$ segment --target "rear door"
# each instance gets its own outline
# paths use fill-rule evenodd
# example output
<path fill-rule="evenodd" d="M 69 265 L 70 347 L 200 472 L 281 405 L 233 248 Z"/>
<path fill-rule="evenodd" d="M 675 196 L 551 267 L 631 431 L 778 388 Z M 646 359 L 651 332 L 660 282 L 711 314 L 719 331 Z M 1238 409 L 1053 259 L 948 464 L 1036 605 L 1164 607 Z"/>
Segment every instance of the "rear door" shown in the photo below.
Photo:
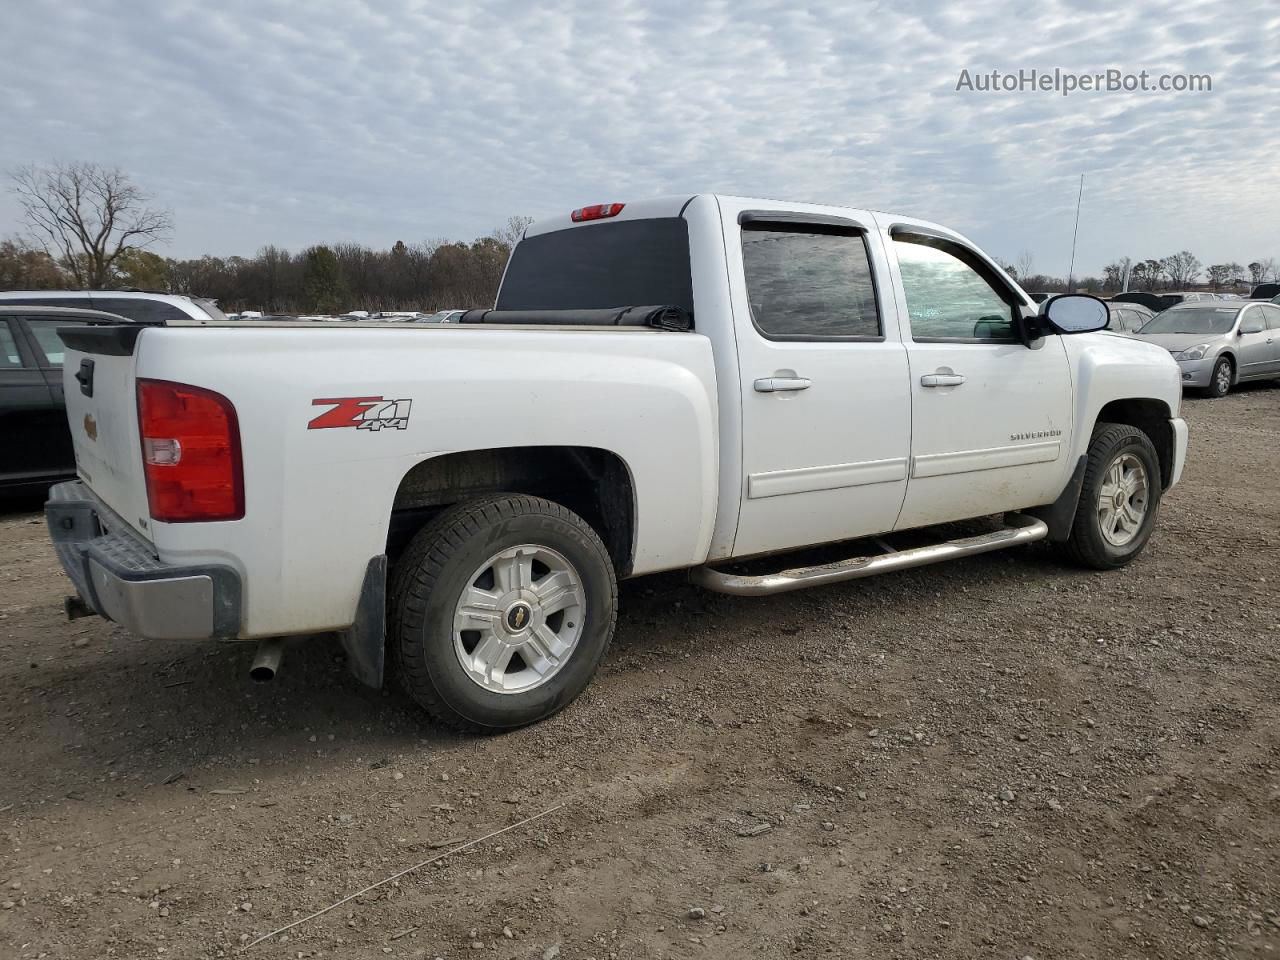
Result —
<path fill-rule="evenodd" d="M 978 251 L 958 241 L 926 232 L 924 227 L 893 226 L 885 240 L 892 253 L 910 367 L 912 460 L 911 475 L 898 527 L 902 529 L 986 515 L 1053 502 L 1071 473 L 1067 460 L 1072 425 L 1073 387 L 1065 347 L 1060 336 L 1044 336 L 1027 347 L 1016 338 L 1014 320 L 1022 300 Z"/>
<path fill-rule="evenodd" d="M 60 430 L 66 432 L 61 406 L 55 402 L 31 346 L 27 341 L 18 317 L 0 318 L 0 486 L 51 477 L 65 471 L 52 450 L 51 437 Z"/>
<path fill-rule="evenodd" d="M 737 343 L 743 428 L 741 511 L 732 553 L 743 556 L 891 531 L 906 489 L 910 421 L 906 357 L 890 312 L 887 317 L 877 293 L 888 286 L 883 251 L 870 213 L 841 210 L 839 216 L 748 208 L 743 202 L 720 198 Z"/>

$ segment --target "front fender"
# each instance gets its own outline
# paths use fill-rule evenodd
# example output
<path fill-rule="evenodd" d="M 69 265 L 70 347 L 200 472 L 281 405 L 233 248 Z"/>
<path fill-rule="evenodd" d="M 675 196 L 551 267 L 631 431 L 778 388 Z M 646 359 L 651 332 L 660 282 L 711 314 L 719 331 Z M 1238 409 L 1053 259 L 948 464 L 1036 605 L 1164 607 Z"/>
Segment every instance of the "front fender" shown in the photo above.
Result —
<path fill-rule="evenodd" d="M 1134 400 L 1153 401 L 1161 405 L 1165 419 L 1178 418 L 1182 398 L 1181 371 L 1165 348 L 1134 339 L 1106 334 L 1079 334 L 1064 337 L 1076 387 L 1074 422 L 1076 426 L 1071 457 L 1073 463 L 1087 452 L 1093 430 L 1103 409 L 1115 401 Z"/>

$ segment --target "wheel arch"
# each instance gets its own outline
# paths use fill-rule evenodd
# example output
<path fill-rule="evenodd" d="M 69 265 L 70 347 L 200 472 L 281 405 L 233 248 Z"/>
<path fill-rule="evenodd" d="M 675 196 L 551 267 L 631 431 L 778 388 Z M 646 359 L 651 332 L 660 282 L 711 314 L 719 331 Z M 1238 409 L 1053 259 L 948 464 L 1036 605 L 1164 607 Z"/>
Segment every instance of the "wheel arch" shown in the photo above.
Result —
<path fill-rule="evenodd" d="M 1166 489 L 1172 476 L 1175 451 L 1175 439 L 1173 426 L 1170 421 L 1173 415 L 1167 403 L 1162 400 L 1147 398 L 1124 398 L 1110 401 L 1101 408 L 1093 426 L 1093 432 L 1106 423 L 1116 423 L 1130 425 L 1146 434 L 1157 451 L 1161 473 L 1161 486 Z"/>
<path fill-rule="evenodd" d="M 594 528 L 605 544 L 619 578 L 630 574 L 635 550 L 636 503 L 635 484 L 630 466 L 618 453 L 594 446 L 515 446 L 455 451 L 424 459 L 408 470 L 399 482 L 392 506 L 387 545 L 388 555 L 394 558 L 417 529 L 439 510 L 476 496 L 498 493 L 528 494 L 551 500 L 575 512 Z"/>

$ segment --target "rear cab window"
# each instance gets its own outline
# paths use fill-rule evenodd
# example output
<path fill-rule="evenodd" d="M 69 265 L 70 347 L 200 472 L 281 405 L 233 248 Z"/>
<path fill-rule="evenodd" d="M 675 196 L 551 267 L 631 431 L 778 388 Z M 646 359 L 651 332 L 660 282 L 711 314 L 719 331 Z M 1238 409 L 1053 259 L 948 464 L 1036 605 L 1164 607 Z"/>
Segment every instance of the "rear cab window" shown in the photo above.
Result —
<path fill-rule="evenodd" d="M 680 217 L 584 224 L 526 238 L 515 246 L 495 304 L 497 310 L 555 310 L 596 309 L 648 305 L 678 306 L 693 314 L 693 299 L 687 222 Z"/>

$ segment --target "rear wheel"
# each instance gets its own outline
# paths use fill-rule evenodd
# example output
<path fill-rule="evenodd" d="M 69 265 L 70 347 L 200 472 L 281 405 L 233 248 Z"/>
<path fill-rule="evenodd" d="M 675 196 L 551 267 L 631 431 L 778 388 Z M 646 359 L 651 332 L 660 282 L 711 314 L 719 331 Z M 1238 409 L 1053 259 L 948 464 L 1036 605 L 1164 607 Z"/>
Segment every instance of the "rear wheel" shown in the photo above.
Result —
<path fill-rule="evenodd" d="M 1205 392 L 1208 397 L 1219 398 L 1227 395 L 1233 385 L 1234 369 L 1231 360 L 1226 357 L 1220 357 L 1215 364 L 1209 385 Z"/>
<path fill-rule="evenodd" d="M 417 533 L 397 565 L 391 596 L 390 640 L 401 683 L 409 695 L 437 719 L 458 729 L 485 733 L 514 728 L 546 718 L 571 702 L 591 681 L 613 636 L 618 588 L 611 560 L 595 531 L 572 511 L 550 501 L 527 496 L 496 496 L 474 500 L 446 510 Z"/>
<path fill-rule="evenodd" d="M 1094 432 L 1087 457 L 1084 481 L 1070 536 L 1063 547 L 1068 557 L 1079 564 L 1097 569 L 1113 569 L 1127 564 L 1143 550 L 1153 531 L 1162 490 L 1159 461 L 1155 448 L 1146 434 L 1131 425 L 1101 424 Z"/>

